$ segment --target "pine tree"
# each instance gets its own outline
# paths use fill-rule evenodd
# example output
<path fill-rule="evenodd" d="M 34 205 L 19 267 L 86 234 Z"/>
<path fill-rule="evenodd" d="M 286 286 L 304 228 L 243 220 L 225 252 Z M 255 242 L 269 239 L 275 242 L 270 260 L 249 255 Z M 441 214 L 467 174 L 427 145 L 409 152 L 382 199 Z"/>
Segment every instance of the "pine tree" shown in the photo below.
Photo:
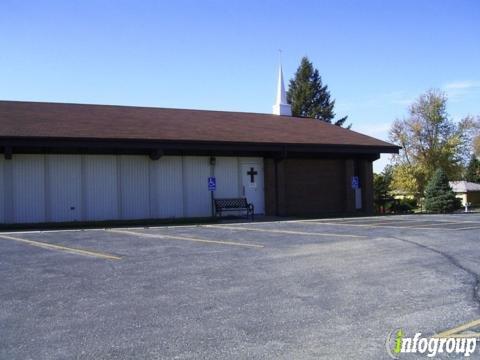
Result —
<path fill-rule="evenodd" d="M 464 179 L 467 181 L 476 183 L 480 183 L 480 162 L 474 154 L 472 154 L 471 158 L 467 166 L 465 175 Z"/>
<path fill-rule="evenodd" d="M 317 119 L 330 123 L 332 123 L 335 116 L 334 110 L 335 100 L 331 100 L 331 96 L 327 85 L 323 85 L 321 77 L 317 69 L 315 69 L 307 57 L 303 57 L 293 79 L 290 80 L 289 87 L 287 94 L 287 100 L 292 106 L 292 116 L 307 117 Z M 342 126 L 346 120 L 348 116 L 335 121 L 335 125 Z"/>
<path fill-rule="evenodd" d="M 425 207 L 428 212 L 437 213 L 446 213 L 454 211 L 460 207 L 460 201 L 456 198 L 454 193 L 449 185 L 448 179 L 444 171 L 441 168 L 436 171 L 426 187 L 425 194 Z"/>

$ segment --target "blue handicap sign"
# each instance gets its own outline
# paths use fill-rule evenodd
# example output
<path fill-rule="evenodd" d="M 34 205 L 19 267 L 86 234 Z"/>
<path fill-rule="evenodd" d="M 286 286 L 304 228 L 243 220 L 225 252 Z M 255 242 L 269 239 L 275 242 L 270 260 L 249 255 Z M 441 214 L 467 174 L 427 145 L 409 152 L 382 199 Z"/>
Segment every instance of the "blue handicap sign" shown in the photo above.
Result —
<path fill-rule="evenodd" d="M 352 179 L 352 189 L 358 189 L 360 186 L 359 181 L 359 177 L 357 176 L 353 176 Z"/>
<path fill-rule="evenodd" d="M 209 177 L 208 180 L 208 190 L 211 191 L 215 191 L 216 189 L 216 178 L 214 177 Z"/>

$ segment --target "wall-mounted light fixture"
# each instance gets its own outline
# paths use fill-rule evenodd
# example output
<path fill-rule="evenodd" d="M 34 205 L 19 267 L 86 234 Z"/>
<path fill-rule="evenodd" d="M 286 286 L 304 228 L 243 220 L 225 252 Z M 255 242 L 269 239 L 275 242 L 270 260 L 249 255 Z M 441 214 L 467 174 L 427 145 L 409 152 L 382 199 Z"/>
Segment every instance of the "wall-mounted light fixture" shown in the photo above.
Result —
<path fill-rule="evenodd" d="M 163 155 L 163 150 L 159 149 L 154 149 L 156 150 L 152 150 L 149 154 L 150 159 L 156 161 L 154 160 L 159 160 Z"/>
<path fill-rule="evenodd" d="M 210 158 L 210 165 L 215 166 L 216 162 L 216 157 L 212 156 Z"/>

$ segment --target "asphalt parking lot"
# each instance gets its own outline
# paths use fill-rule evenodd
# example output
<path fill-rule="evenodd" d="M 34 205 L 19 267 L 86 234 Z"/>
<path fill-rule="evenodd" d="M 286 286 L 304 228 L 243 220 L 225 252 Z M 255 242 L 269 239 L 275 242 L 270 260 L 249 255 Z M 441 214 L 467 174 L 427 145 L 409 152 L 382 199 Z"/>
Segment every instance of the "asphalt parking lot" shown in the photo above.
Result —
<path fill-rule="evenodd" d="M 401 328 L 408 332 L 434 334 L 480 318 L 480 299 L 478 293 L 480 266 L 480 215 L 459 214 L 286 221 L 147 228 L 133 228 L 69 231 L 0 233 L 0 359 L 221 359 L 270 358 L 299 359 L 386 359 L 385 339 L 392 330 Z"/>

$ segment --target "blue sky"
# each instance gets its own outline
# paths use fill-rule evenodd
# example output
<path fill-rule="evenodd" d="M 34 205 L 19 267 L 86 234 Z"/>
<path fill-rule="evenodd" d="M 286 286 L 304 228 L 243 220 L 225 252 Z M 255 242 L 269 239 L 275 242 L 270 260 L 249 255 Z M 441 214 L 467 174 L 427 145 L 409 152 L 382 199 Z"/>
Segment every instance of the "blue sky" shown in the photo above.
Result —
<path fill-rule="evenodd" d="M 283 67 L 287 80 L 293 75 L 302 56 L 307 55 L 318 69 L 336 101 L 337 116 L 349 115 L 354 130 L 387 140 L 389 126 L 394 119 L 405 116 L 407 105 L 429 88 L 443 89 L 449 96 L 449 113 L 455 119 L 480 113 L 480 2 L 475 0 L 323 1 L 190 1 L 110 0 L 33 1 L 1 0 L 0 5 L 0 99 L 135 105 L 259 112 L 269 113 L 274 100 L 279 47 L 283 50 Z M 386 163 L 386 157 L 374 164 L 377 171 Z"/>

